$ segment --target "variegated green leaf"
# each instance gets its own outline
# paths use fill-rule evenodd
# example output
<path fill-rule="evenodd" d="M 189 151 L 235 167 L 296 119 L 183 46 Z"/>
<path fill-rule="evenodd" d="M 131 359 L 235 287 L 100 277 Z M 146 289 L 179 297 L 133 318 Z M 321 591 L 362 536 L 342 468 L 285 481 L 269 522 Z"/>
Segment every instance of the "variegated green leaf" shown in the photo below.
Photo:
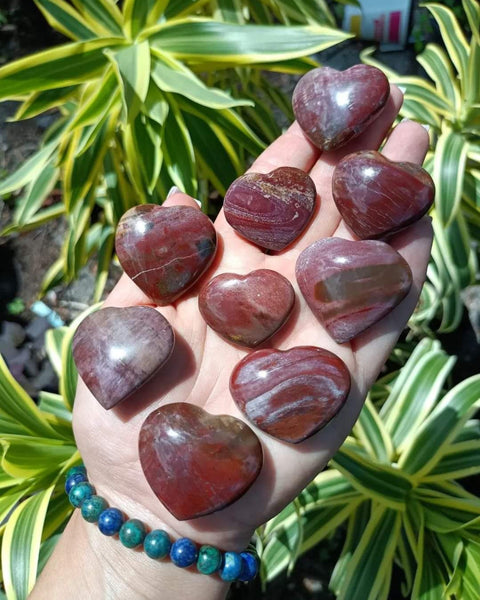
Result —
<path fill-rule="evenodd" d="M 26 600 L 35 583 L 40 545 L 44 519 L 53 488 L 53 486 L 30 497 L 19 505 L 8 521 L 3 538 L 1 555 L 3 576 L 5 589 L 9 600 Z"/>
<path fill-rule="evenodd" d="M 149 25 L 155 25 L 169 3 L 169 0 L 125 0 L 123 5 L 124 29 L 126 34 L 129 39 L 134 40 L 143 29 Z"/>
<path fill-rule="evenodd" d="M 428 543 L 430 539 L 427 534 L 425 543 L 422 549 L 422 556 L 418 566 L 412 592 L 412 600 L 445 600 L 444 592 L 446 587 L 445 574 L 440 565 L 440 557 L 432 554 L 432 546 Z"/>
<path fill-rule="evenodd" d="M 462 0 L 462 5 L 468 20 L 469 25 L 472 33 L 473 38 L 480 46 L 480 6 L 477 0 Z"/>
<path fill-rule="evenodd" d="M 107 0 L 72 0 L 73 3 L 82 14 L 87 21 L 98 28 L 102 29 L 105 35 L 123 36 L 123 32 L 122 25 L 123 21 L 121 12 L 114 2 Z"/>
<path fill-rule="evenodd" d="M 75 115 L 69 125 L 68 130 L 73 130 L 78 127 L 94 124 L 105 115 L 117 98 L 116 92 L 117 90 L 117 80 L 112 68 L 107 68 L 100 82 L 97 80 L 85 86 L 84 92 Z"/>
<path fill-rule="evenodd" d="M 93 298 L 93 302 L 96 303 L 100 301 L 102 297 L 108 277 L 109 271 L 111 265 L 114 248 L 115 236 L 114 227 L 107 225 L 102 228 L 101 236 L 97 252 L 97 273 Z"/>
<path fill-rule="evenodd" d="M 430 77 L 435 83 L 438 89 L 442 94 L 457 111 L 460 108 L 461 102 L 460 90 L 450 61 L 443 48 L 435 44 L 427 44 L 425 50 L 416 57 L 418 61 L 422 66 Z"/>
<path fill-rule="evenodd" d="M 28 99 L 23 102 L 15 114 L 14 120 L 28 119 L 38 115 L 48 110 L 62 105 L 77 94 L 78 90 L 78 86 L 68 86 L 64 88 L 57 88 L 40 92 L 33 92 Z"/>
<path fill-rule="evenodd" d="M 159 26 L 156 31 L 146 31 L 144 35 L 148 37 L 153 48 L 172 53 L 174 57 L 187 61 L 215 62 L 219 64 L 232 62 L 238 65 L 289 59 L 317 52 L 352 36 L 321 25 L 300 27 L 240 25 L 197 19 L 188 20 L 176 21 Z"/>
<path fill-rule="evenodd" d="M 393 457 L 394 449 L 390 436 L 375 407 L 368 397 L 353 430 L 355 436 L 369 452 L 372 458 L 377 460 L 381 463 L 389 463 Z"/>
<path fill-rule="evenodd" d="M 439 461 L 444 450 L 470 416 L 480 401 L 480 376 L 473 376 L 463 381 L 447 393 L 418 430 L 415 436 L 411 436 L 409 444 L 399 461 L 399 465 L 403 472 L 411 474 L 417 479 L 431 471 Z"/>
<path fill-rule="evenodd" d="M 446 127 L 437 141 L 435 151 L 434 170 L 433 175 L 436 186 L 436 210 L 442 224 L 447 225 L 451 223 L 456 214 L 461 200 L 464 175 L 468 148 L 464 138 L 462 135 Z"/>
<path fill-rule="evenodd" d="M 458 479 L 475 475 L 480 473 L 480 448 L 479 437 L 475 440 L 452 444 L 447 449 L 437 464 L 423 479 L 424 482 Z"/>
<path fill-rule="evenodd" d="M 14 224 L 20 226 L 27 225 L 40 208 L 53 189 L 59 178 L 59 170 L 53 165 L 55 156 L 54 154 L 49 163 L 47 163 L 37 177 L 31 180 L 28 185 L 23 196 L 17 200 L 13 220 Z"/>
<path fill-rule="evenodd" d="M 36 5 L 40 9 L 47 21 L 52 27 L 73 40 L 88 40 L 97 37 L 97 33 L 83 18 L 75 9 L 63 0 L 34 0 Z"/>
<path fill-rule="evenodd" d="M 12 62 L 0 68 L 0 100 L 59 87 L 62 88 L 87 81 L 92 78 L 98 76 L 107 63 L 107 58 L 104 52 L 105 48 L 115 49 L 124 45 L 125 41 L 117 38 L 104 38 L 85 42 L 78 42 L 53 48 Z"/>
<path fill-rule="evenodd" d="M 39 150 L 29 158 L 13 173 L 0 182 L 0 196 L 7 194 L 20 188 L 39 178 L 54 154 L 58 144 L 55 140 L 48 144 Z"/>
<path fill-rule="evenodd" d="M 23 478 L 38 477 L 39 471 L 51 472 L 56 470 L 59 464 L 66 461 L 72 456 L 76 449 L 72 439 L 70 445 L 65 441 L 53 438 L 41 438 L 25 436 L 11 435 L 3 435 L 0 441 L 3 448 L 3 456 L 1 460 L 1 465 L 4 470 L 13 477 Z"/>

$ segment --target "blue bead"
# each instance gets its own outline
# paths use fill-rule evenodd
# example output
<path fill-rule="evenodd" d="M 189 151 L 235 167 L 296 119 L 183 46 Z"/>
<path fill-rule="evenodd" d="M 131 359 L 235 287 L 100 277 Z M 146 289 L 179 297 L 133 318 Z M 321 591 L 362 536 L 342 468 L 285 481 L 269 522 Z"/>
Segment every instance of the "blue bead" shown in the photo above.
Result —
<path fill-rule="evenodd" d="M 86 482 L 80 482 L 73 486 L 69 493 L 69 500 L 72 505 L 77 508 L 82 505 L 83 501 L 95 494 L 95 489 L 90 483 Z"/>
<path fill-rule="evenodd" d="M 118 533 L 124 521 L 124 518 L 122 513 L 119 509 L 115 508 L 107 508 L 99 515 L 98 522 L 98 526 L 100 531 L 105 535 L 110 536 L 114 535 Z"/>
<path fill-rule="evenodd" d="M 258 572 L 259 565 L 256 556 L 249 552 L 241 552 L 240 555 L 242 559 L 242 566 L 240 574 L 237 578 L 241 581 L 246 582 L 253 580 L 256 576 Z"/>
<path fill-rule="evenodd" d="M 79 465 L 71 467 L 70 467 L 66 474 L 67 479 L 71 476 L 77 473 L 81 473 L 86 476 L 86 469 L 84 465 Z"/>
<path fill-rule="evenodd" d="M 158 530 L 153 530 L 147 534 L 144 540 L 144 544 L 143 544 L 145 553 L 152 559 L 158 559 L 163 558 L 169 554 L 172 544 L 168 535 L 165 531 L 156 529 Z"/>
<path fill-rule="evenodd" d="M 170 558 L 175 565 L 182 568 L 188 567 L 196 562 L 198 553 L 196 546 L 189 538 L 181 538 L 176 541 L 173 544 L 170 551 Z"/>
<path fill-rule="evenodd" d="M 219 573 L 222 580 L 227 581 L 233 581 L 238 578 L 241 572 L 242 564 L 242 559 L 239 553 L 233 552 L 225 552 L 222 566 Z"/>
<path fill-rule="evenodd" d="M 84 473 L 78 472 L 74 473 L 67 478 L 65 484 L 65 491 L 68 495 L 69 494 L 71 490 L 77 483 L 86 482 L 88 481 L 86 476 Z"/>

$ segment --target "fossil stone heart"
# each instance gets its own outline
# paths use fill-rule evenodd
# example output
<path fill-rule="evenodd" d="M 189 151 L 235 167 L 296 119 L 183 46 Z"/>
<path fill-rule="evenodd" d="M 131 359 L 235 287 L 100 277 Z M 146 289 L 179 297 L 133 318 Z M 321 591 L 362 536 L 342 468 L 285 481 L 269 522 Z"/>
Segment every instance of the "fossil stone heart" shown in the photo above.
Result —
<path fill-rule="evenodd" d="M 179 520 L 191 519 L 217 511 L 234 502 L 244 494 L 256 479 L 262 467 L 263 457 L 261 445 L 256 435 L 243 421 L 227 415 L 214 416 L 194 405 L 186 403 L 175 403 L 162 406 L 150 414 L 142 425 L 139 437 L 139 453 L 141 465 L 146 478 L 154 493 L 172 514 Z"/>
<path fill-rule="evenodd" d="M 167 320 L 156 310 L 150 307 L 105 308 L 91 314 L 82 321 L 75 333 L 72 347 L 73 357 L 80 376 L 97 400 L 105 409 L 109 409 L 128 397 L 150 379 L 170 357 L 174 346 L 174 332 Z"/>
<path fill-rule="evenodd" d="M 352 339 L 390 312 L 409 292 L 412 282 L 412 274 L 408 264 L 399 253 L 384 242 L 371 240 L 354 242 L 338 238 L 326 238 L 313 243 L 300 254 L 296 266 L 296 274 L 300 289 L 311 309 L 337 343 L 342 343 Z"/>
<path fill-rule="evenodd" d="M 426 213 L 433 203 L 435 191 L 433 180 L 425 170 L 414 163 L 402 162 L 392 162 L 376 151 L 361 151 L 349 155 L 339 162 L 333 174 L 332 188 L 334 200 L 343 218 L 352 231 L 362 239 L 383 237 L 392 234 L 416 221 Z"/>
<path fill-rule="evenodd" d="M 212 262 L 216 249 L 216 233 L 212 223 L 200 210 L 186 206 L 163 207 L 151 204 L 135 206 L 125 213 L 119 222 L 116 234 L 116 251 L 121 264 L 128 276 L 158 305 L 171 304 L 195 283 Z"/>
<path fill-rule="evenodd" d="M 260 269 L 243 276 L 227 273 L 222 274 L 212 279 L 202 290 L 199 296 L 199 309 L 207 324 L 223 337 L 231 342 L 248 347 L 255 347 L 269 338 L 282 327 L 288 318 L 294 305 L 295 295 L 293 288 L 288 280 L 277 272 L 266 269 Z"/>
<path fill-rule="evenodd" d="M 332 150 L 345 144 L 364 131 L 367 127 L 380 113 L 389 97 L 390 89 L 387 78 L 379 69 L 366 65 L 356 65 L 342 72 L 328 67 L 317 68 L 309 72 L 300 79 L 293 93 L 293 110 L 298 123 L 311 142 L 322 150 Z"/>
<path fill-rule="evenodd" d="M 344 404 L 350 389 L 350 374 L 344 362 L 334 354 L 326 350 L 311 346 L 303 346 L 284 351 L 269 349 L 252 352 L 239 362 L 232 374 L 230 382 L 230 391 L 238 407 L 252 423 L 267 433 L 282 440 L 293 443 L 300 442 L 317 432 L 335 416 Z"/>
<path fill-rule="evenodd" d="M 226 220 L 241 235 L 262 248 L 278 251 L 282 250 L 298 238 L 307 225 L 312 216 L 315 205 L 316 189 L 312 179 L 302 170 L 291 167 L 281 167 L 267 174 L 248 173 L 235 180 L 227 191 L 224 202 L 224 212 Z"/>

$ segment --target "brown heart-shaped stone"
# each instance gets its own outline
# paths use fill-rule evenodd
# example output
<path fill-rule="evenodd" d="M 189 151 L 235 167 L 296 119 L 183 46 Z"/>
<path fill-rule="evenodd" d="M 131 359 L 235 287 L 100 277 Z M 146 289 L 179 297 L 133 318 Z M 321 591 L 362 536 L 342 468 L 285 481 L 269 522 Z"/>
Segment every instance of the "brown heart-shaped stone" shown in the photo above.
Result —
<path fill-rule="evenodd" d="M 175 403 L 162 406 L 150 414 L 142 425 L 139 438 L 139 453 L 141 465 L 147 481 L 155 494 L 177 520 L 188 520 L 220 510 L 240 498 L 254 482 L 260 472 L 263 461 L 262 447 L 256 435 L 243 421 L 227 415 L 211 415 L 199 407 L 186 403 Z"/>
<path fill-rule="evenodd" d="M 278 251 L 282 250 L 299 237 L 311 219 L 315 207 L 316 191 L 314 182 L 304 171 L 291 167 L 281 167 L 267 174 L 248 173 L 235 180 L 228 189 L 224 201 L 224 215 L 229 224 L 244 237 L 262 248 Z"/>
<path fill-rule="evenodd" d="M 293 288 L 288 280 L 277 272 L 266 269 L 260 269 L 243 276 L 230 273 L 224 273 L 212 279 L 202 290 L 199 296 L 199 309 L 207 324 L 224 338 L 233 343 L 249 347 L 255 347 L 269 338 L 282 327 L 288 318 L 294 306 L 295 296 Z"/>
<path fill-rule="evenodd" d="M 119 222 L 116 234 L 116 250 L 120 263 L 127 274 L 157 305 L 166 305 L 172 303 L 192 286 L 206 270 L 213 260 L 216 249 L 216 233 L 212 223 L 199 209 L 186 206 L 163 207 L 151 204 L 145 204 L 134 207 L 125 213 Z"/>
<path fill-rule="evenodd" d="M 299 256 L 296 266 L 296 277 L 302 293 L 313 312 L 336 341 L 342 343 L 352 339 L 390 312 L 409 292 L 412 282 L 412 274 L 408 264 L 399 253 L 384 242 L 371 240 L 354 242 L 338 238 L 327 238 L 316 242 L 304 250 Z"/>
<path fill-rule="evenodd" d="M 428 173 L 417 164 L 406 162 L 392 162 L 377 151 L 360 151 L 347 156 L 338 163 L 333 175 L 332 186 L 333 196 L 338 209 L 346 223 L 357 236 L 363 239 L 384 237 L 400 230 L 421 218 L 429 209 L 433 203 L 435 191 L 434 182 Z"/>
<path fill-rule="evenodd" d="M 109 409 L 124 400 L 144 384 L 161 368 L 171 355 L 174 345 L 174 332 L 167 320 L 156 310 L 150 307 L 105 308 L 89 315 L 82 321 L 75 333 L 72 346 L 73 357 L 80 376 L 97 400 L 105 409 Z"/>
<path fill-rule="evenodd" d="M 267 433 L 282 440 L 293 443 L 301 442 L 320 430 L 337 414 L 344 404 L 350 389 L 350 374 L 344 362 L 336 355 L 326 350 L 311 346 L 303 346 L 284 351 L 269 349 L 252 352 L 239 362 L 232 374 L 230 382 L 230 391 L 238 407 L 252 423 Z"/>
<path fill-rule="evenodd" d="M 328 67 L 317 68 L 309 72 L 300 79 L 293 93 L 293 108 L 295 116 L 301 128 L 314 145 L 323 150 L 332 150 L 345 144 L 364 131 L 373 120 L 380 114 L 389 96 L 390 90 L 387 78 L 379 69 L 366 65 L 356 65 L 342 72 Z"/>

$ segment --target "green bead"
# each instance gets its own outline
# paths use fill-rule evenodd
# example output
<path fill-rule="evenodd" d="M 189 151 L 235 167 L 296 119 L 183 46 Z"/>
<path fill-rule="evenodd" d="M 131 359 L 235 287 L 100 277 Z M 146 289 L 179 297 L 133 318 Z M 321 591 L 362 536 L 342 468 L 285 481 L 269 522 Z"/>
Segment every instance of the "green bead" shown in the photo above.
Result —
<path fill-rule="evenodd" d="M 162 530 L 155 529 L 149 532 L 146 536 L 144 542 L 144 550 L 147 555 L 148 556 L 153 559 L 159 559 L 163 558 L 169 554 L 172 544 L 168 534 Z"/>
<path fill-rule="evenodd" d="M 86 469 L 84 465 L 79 465 L 69 468 L 69 469 L 66 474 L 66 479 L 75 474 L 80 473 L 84 475 L 86 475 Z"/>
<path fill-rule="evenodd" d="M 140 520 L 136 519 L 130 519 L 125 522 L 120 529 L 119 533 L 119 537 L 121 542 L 125 547 L 130 548 L 134 548 L 142 544 L 145 538 L 146 533 L 145 528 L 143 524 Z"/>
<path fill-rule="evenodd" d="M 197 568 L 199 572 L 205 574 L 209 575 L 214 573 L 219 569 L 221 565 L 222 557 L 221 552 L 216 548 L 208 545 L 204 545 L 199 549 L 199 553 L 197 563 Z"/>
<path fill-rule="evenodd" d="M 105 499 L 100 496 L 94 495 L 84 501 L 81 506 L 81 513 L 84 519 L 88 522 L 92 523 L 97 522 L 100 514 L 102 512 L 108 507 L 108 505 Z"/>
<path fill-rule="evenodd" d="M 84 500 L 89 498 L 95 494 L 95 489 L 92 485 L 87 482 L 82 482 L 77 484 L 70 490 L 69 495 L 69 500 L 72 505 L 77 508 L 81 506 Z"/>

